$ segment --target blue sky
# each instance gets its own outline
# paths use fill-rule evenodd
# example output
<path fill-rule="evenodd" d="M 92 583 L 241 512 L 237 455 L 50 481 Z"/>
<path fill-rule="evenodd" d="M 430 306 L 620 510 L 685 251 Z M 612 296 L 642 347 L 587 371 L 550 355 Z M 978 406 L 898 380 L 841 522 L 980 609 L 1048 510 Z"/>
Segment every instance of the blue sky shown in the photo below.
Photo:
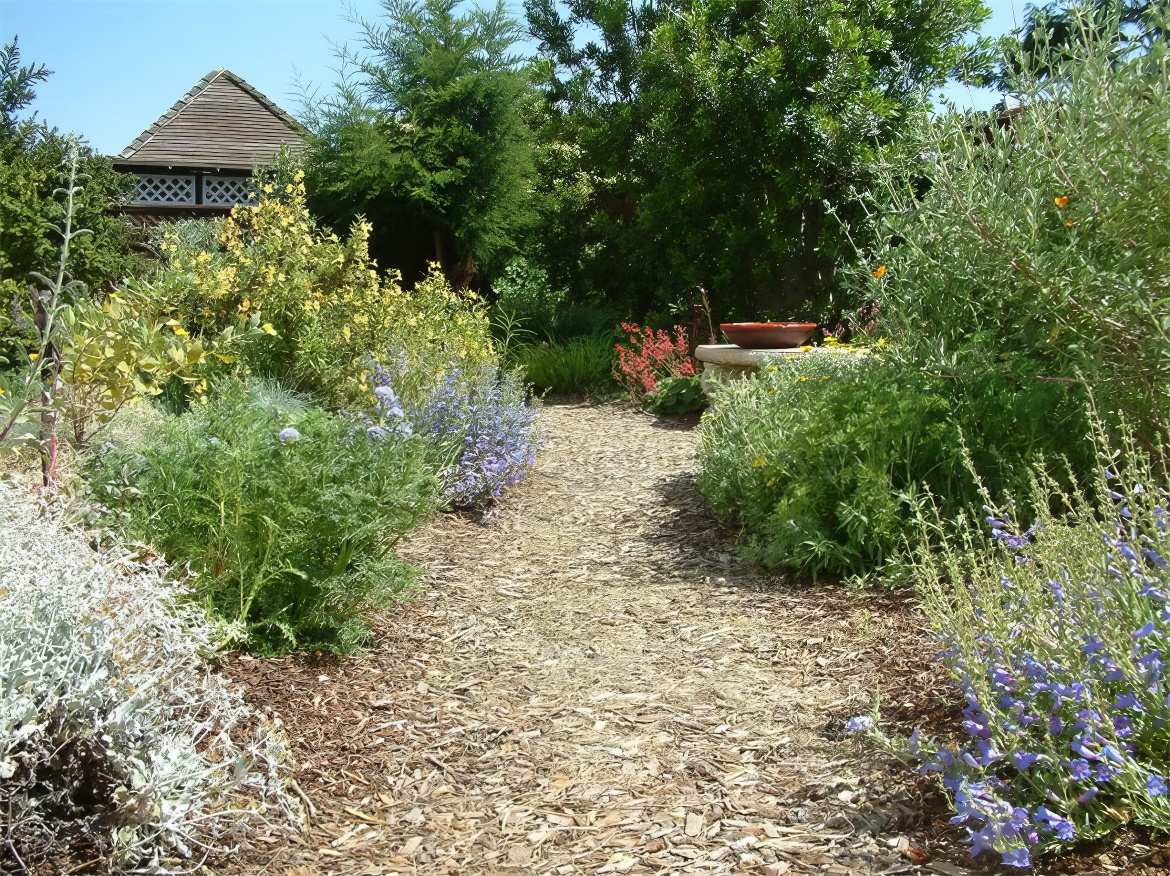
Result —
<path fill-rule="evenodd" d="M 346 21 L 342 0 L 0 0 L 0 41 L 19 35 L 24 60 L 43 62 L 55 73 L 39 90 L 35 108 L 51 125 L 84 134 L 97 149 L 108 154 L 118 153 L 205 74 L 219 66 L 232 70 L 286 109 L 296 112 L 294 74 L 298 71 L 305 81 L 327 85 L 333 78 L 334 56 L 329 41 L 343 42 L 354 37 L 355 29 Z M 993 14 L 984 31 L 995 36 L 1010 30 L 1023 12 L 1024 0 L 990 0 Z M 961 105 L 990 106 L 995 98 L 955 87 L 947 95 Z M 352 5 L 363 15 L 377 13 L 378 0 L 353 0 Z"/>

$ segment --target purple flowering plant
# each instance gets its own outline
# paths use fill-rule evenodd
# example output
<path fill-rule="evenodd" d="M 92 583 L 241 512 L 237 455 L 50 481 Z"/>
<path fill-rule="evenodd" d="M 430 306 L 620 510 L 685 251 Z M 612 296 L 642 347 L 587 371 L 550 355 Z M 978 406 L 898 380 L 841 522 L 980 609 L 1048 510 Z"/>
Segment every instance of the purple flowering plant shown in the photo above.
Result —
<path fill-rule="evenodd" d="M 373 387 L 374 406 L 368 427 L 372 435 L 391 430 L 400 434 L 417 434 L 428 440 L 447 502 L 457 506 L 470 506 L 501 495 L 507 487 L 524 479 L 533 466 L 540 443 L 536 410 L 529 404 L 527 388 L 517 372 L 505 370 L 490 362 L 467 367 L 456 361 L 446 362 L 426 376 L 408 372 L 404 357 L 388 352 L 383 361 L 371 361 L 369 380 Z"/>
<path fill-rule="evenodd" d="M 1129 821 L 1170 832 L 1170 676 L 1164 668 L 1170 657 L 1170 503 L 1165 472 L 1127 440 L 1124 454 L 1109 451 L 1109 441 L 1098 432 L 1101 463 L 1098 481 L 1090 494 L 1069 495 L 1042 471 L 1035 475 L 1035 524 L 1022 530 L 1011 505 L 1006 512 L 987 504 L 986 529 L 971 523 L 961 535 L 919 549 L 915 564 L 924 595 L 924 607 L 943 647 L 939 656 L 965 697 L 962 726 L 966 741 L 948 747 L 923 739 L 918 731 L 907 740 L 893 740 L 872 724 L 856 719 L 850 726 L 895 753 L 917 762 L 922 773 L 937 775 L 954 803 L 954 822 L 967 828 L 973 854 L 994 850 L 1008 866 L 1030 868 L 1034 853 L 1103 835 Z"/>

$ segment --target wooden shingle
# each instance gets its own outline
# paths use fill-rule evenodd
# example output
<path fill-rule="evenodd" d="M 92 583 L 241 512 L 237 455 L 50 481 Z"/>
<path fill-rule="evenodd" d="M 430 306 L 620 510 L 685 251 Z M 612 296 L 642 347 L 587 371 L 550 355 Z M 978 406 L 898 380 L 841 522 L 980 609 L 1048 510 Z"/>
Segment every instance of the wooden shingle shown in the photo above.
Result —
<path fill-rule="evenodd" d="M 137 166 L 177 167 L 205 167 L 250 172 L 253 167 L 269 162 L 284 145 L 297 149 L 303 144 L 303 128 L 291 116 L 239 77 L 225 69 L 217 69 L 207 75 L 169 110 L 120 153 L 115 162 Z"/>

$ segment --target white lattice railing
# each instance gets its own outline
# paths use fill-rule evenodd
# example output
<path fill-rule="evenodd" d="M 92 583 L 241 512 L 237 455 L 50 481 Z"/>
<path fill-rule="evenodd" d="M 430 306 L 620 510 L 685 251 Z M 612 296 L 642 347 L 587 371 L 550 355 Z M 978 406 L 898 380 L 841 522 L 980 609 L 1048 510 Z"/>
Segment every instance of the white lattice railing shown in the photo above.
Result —
<path fill-rule="evenodd" d="M 238 204 L 256 204 L 255 192 L 249 177 L 233 177 L 205 175 L 203 179 L 203 203 L 207 205 L 217 205 L 230 206 Z"/>
<path fill-rule="evenodd" d="M 195 177 L 178 175 L 139 175 L 136 190 L 136 203 L 153 204 L 195 204 Z"/>

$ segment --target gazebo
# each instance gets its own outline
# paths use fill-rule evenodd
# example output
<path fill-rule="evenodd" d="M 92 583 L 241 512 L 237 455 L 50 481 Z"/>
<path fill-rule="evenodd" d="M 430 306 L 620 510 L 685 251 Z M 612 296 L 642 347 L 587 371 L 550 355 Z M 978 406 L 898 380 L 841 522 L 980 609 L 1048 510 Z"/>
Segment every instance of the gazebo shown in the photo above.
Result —
<path fill-rule="evenodd" d="M 164 220 L 226 214 L 234 205 L 248 202 L 253 190 L 250 177 L 254 168 L 269 163 L 284 145 L 297 150 L 303 145 L 304 128 L 291 116 L 240 77 L 225 69 L 216 69 L 201 79 L 197 84 L 113 160 L 117 170 L 134 174 L 138 180 L 134 199 L 124 210 L 148 223 Z"/>

